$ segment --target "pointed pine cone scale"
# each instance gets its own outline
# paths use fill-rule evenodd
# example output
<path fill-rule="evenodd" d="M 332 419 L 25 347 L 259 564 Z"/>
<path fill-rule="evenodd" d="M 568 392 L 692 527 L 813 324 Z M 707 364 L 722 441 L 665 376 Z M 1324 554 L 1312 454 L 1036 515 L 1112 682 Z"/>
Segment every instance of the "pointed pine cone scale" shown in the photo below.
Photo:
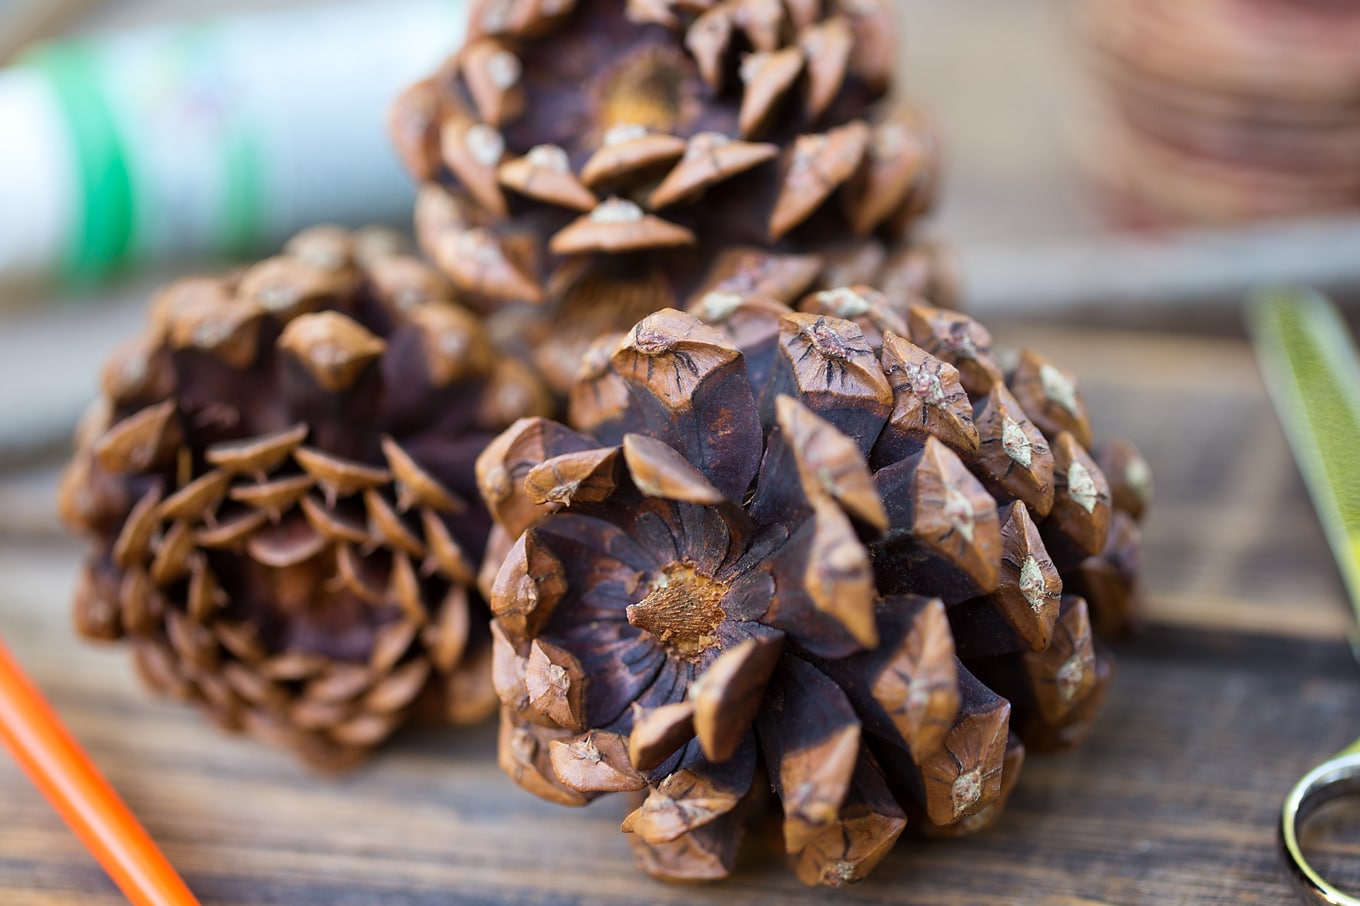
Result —
<path fill-rule="evenodd" d="M 512 537 L 516 537 L 543 514 L 552 511 L 547 497 L 543 503 L 536 502 L 526 484 L 529 475 L 540 466 L 558 457 L 600 449 L 590 439 L 562 425 L 540 417 L 519 420 L 487 446 L 477 460 L 476 469 L 477 485 L 482 498 L 492 515 Z M 534 483 L 541 487 L 541 472 L 540 479 Z"/>
<path fill-rule="evenodd" d="M 1048 516 L 1040 525 L 1044 542 L 1060 571 L 1072 568 L 1088 557 L 1099 554 L 1107 541 L 1112 516 L 1111 493 L 1104 474 L 1072 433 L 1063 432 L 1054 439 L 1053 448 L 1055 467 L 1055 503 Z"/>
<path fill-rule="evenodd" d="M 1115 510 L 1123 512 L 1136 521 L 1141 519 L 1151 501 L 1153 490 L 1151 471 L 1147 462 L 1132 442 L 1124 438 L 1112 438 L 1097 445 L 1094 451 L 1094 458 L 1111 485 L 1112 503 Z"/>
<path fill-rule="evenodd" d="M 626 14 L 628 21 L 641 24 L 654 24 L 663 26 L 669 29 L 676 29 L 681 24 L 674 8 L 678 5 L 675 0 L 627 0 Z"/>
<path fill-rule="evenodd" d="M 529 707 L 556 726 L 577 732 L 584 730 L 583 712 L 583 689 L 586 679 L 580 663 L 568 650 L 536 638 L 530 645 L 524 677 Z"/>
<path fill-rule="evenodd" d="M 892 391 L 893 405 L 885 427 L 873 450 L 873 461 L 880 463 L 895 462 L 924 447 L 927 439 L 933 438 L 943 443 L 965 458 L 977 457 L 980 445 L 979 432 L 968 395 L 961 383 L 957 369 L 893 333 L 884 334 L 881 357 L 882 367 Z"/>
<path fill-rule="evenodd" d="M 458 514 L 467 510 L 467 503 L 456 496 L 425 470 L 411 457 L 391 435 L 384 435 L 381 440 L 381 448 L 398 490 L 398 509 L 403 512 L 418 506 L 443 513 Z"/>
<path fill-rule="evenodd" d="M 646 772 L 654 770 L 695 737 L 695 704 L 691 701 L 684 701 L 647 709 L 635 704 L 633 726 L 629 740 L 629 759 L 637 770 Z"/>
<path fill-rule="evenodd" d="M 219 519 L 215 525 L 196 529 L 194 533 L 194 543 L 201 548 L 210 549 L 230 549 L 242 544 L 253 532 L 270 521 L 270 514 L 261 510 L 248 510 L 235 513 L 226 518 Z"/>
<path fill-rule="evenodd" d="M 1023 503 L 1013 503 L 1001 512 L 1003 550 L 1000 587 L 993 598 L 1010 623 L 1036 652 L 1049 646 L 1063 584 L 1060 574 L 1048 555 L 1036 526 Z"/>
<path fill-rule="evenodd" d="M 892 528 L 886 538 L 874 546 L 874 567 L 879 589 L 888 594 L 907 593 L 941 597 L 947 605 L 995 591 L 1000 580 L 1001 535 L 996 503 L 953 452 L 931 436 L 921 452 L 879 471 L 874 478 L 887 507 Z"/>
<path fill-rule="evenodd" d="M 792 656 L 782 659 L 767 694 L 767 702 L 757 719 L 762 749 L 770 767 L 771 781 L 784 806 L 784 846 L 789 853 L 799 853 L 838 821 L 854 775 L 860 749 L 860 723 L 841 690 L 814 667 Z"/>
<path fill-rule="evenodd" d="M 542 288 L 520 262 L 514 259 L 503 242 L 489 230 L 482 228 L 443 231 L 430 253 L 435 262 L 459 290 L 498 301 L 522 301 L 541 304 L 544 297 Z"/>
<path fill-rule="evenodd" d="M 568 787 L 588 793 L 621 792 L 637 791 L 647 787 L 647 779 L 634 768 L 629 759 L 627 736 L 607 731 L 591 730 L 578 736 L 552 740 L 549 744 L 550 759 L 557 779 Z"/>
<path fill-rule="evenodd" d="M 316 531 L 334 543 L 342 545 L 365 545 L 370 539 L 367 523 L 363 517 L 361 508 L 347 505 L 331 509 L 315 495 L 304 493 L 295 501 L 304 516 Z M 311 480 L 307 475 L 292 479 L 280 481 L 311 485 Z"/>
<path fill-rule="evenodd" d="M 275 479 L 261 483 L 239 484 L 231 488 L 228 494 L 232 501 L 246 505 L 262 512 L 272 521 L 278 521 L 286 510 L 303 499 L 317 482 L 310 475 L 296 475 L 289 477 Z"/>
<path fill-rule="evenodd" d="M 475 122 L 466 117 L 454 117 L 447 120 L 441 128 L 439 138 L 441 159 L 477 204 L 498 217 L 508 217 L 509 210 L 497 178 L 497 168 L 505 155 L 505 139 L 496 128 L 488 124 Z"/>
<path fill-rule="evenodd" d="M 305 441 L 309 429 L 306 424 L 298 424 L 280 432 L 238 441 L 225 441 L 209 446 L 204 455 L 207 462 L 232 474 L 252 474 L 260 478 L 276 469 Z"/>
<path fill-rule="evenodd" d="M 179 519 L 197 519 L 215 512 L 218 506 L 226 496 L 232 475 L 224 470 L 214 470 L 196 478 L 163 500 L 158 507 L 157 515 L 160 520 L 171 521 Z"/>
<path fill-rule="evenodd" d="M 424 559 L 428 552 L 422 540 L 403 520 L 383 494 L 371 488 L 364 491 L 362 496 L 365 509 L 368 515 L 368 524 L 372 539 L 396 551 L 400 551 L 417 560 Z"/>
<path fill-rule="evenodd" d="M 651 787 L 645 801 L 626 817 L 621 826 L 624 833 L 634 834 L 647 843 L 654 845 L 671 842 L 735 810 L 749 791 L 754 778 L 756 754 L 753 738 L 748 737 L 730 759 L 717 764 L 705 758 L 698 740 L 691 741 L 682 754 L 678 767 L 657 785 Z"/>
<path fill-rule="evenodd" d="M 778 108 L 803 71 L 805 61 L 803 49 L 797 45 L 768 52 L 759 51 L 746 57 L 740 66 L 740 75 L 744 88 L 738 120 L 741 138 L 751 139 L 763 133 L 774 118 Z"/>
<path fill-rule="evenodd" d="M 583 356 L 577 378 L 569 393 L 567 407 L 568 421 L 584 432 L 604 437 L 618 432 L 616 427 L 627 410 L 629 398 L 627 385 L 610 366 L 610 357 L 624 338 L 623 333 L 610 333 L 602 336 L 590 344 Z"/>
<path fill-rule="evenodd" d="M 1003 384 L 997 382 L 974 407 L 973 419 L 980 436 L 976 472 L 987 487 L 1000 498 L 1008 497 L 1020 500 L 1041 520 L 1052 510 L 1054 498 L 1054 458 L 1048 442 Z"/>
<path fill-rule="evenodd" d="M 235 368 L 246 369 L 256 360 L 261 318 L 265 312 L 254 305 L 237 301 L 224 302 L 217 300 L 198 299 L 196 304 L 182 306 L 177 309 L 170 324 L 170 344 L 176 349 L 202 351 Z"/>
<path fill-rule="evenodd" d="M 997 799 L 975 812 L 950 825 L 940 826 L 926 823 L 922 829 L 928 836 L 946 838 L 960 837 L 979 833 L 992 827 L 998 822 L 1018 781 L 1025 758 L 1026 750 L 1019 737 L 1013 733 L 1009 737 L 1006 753 L 1003 759 L 1001 786 Z"/>
<path fill-rule="evenodd" d="M 907 823 L 907 817 L 892 795 L 883 778 L 881 770 L 867 750 L 861 750 L 846 799 L 840 807 L 838 821 L 811 839 L 793 860 L 795 873 L 803 883 L 813 886 L 841 887 L 859 883 L 890 852 Z"/>
<path fill-rule="evenodd" d="M 661 441 L 639 434 L 629 434 L 624 437 L 622 450 L 633 484 L 645 495 L 672 501 L 714 506 L 724 503 L 727 499 L 706 477 L 678 452 Z"/>
<path fill-rule="evenodd" d="M 121 569 L 128 569 L 143 563 L 151 553 L 153 541 L 162 521 L 160 513 L 162 494 L 159 484 L 152 486 L 130 510 L 112 547 L 111 552 L 114 565 Z"/>
<path fill-rule="evenodd" d="M 874 614 L 874 576 L 869 554 L 855 534 L 854 527 L 838 505 L 821 497 L 812 499 L 814 518 L 806 520 L 795 536 L 772 557 L 770 567 L 776 589 L 763 621 L 785 631 L 799 646 L 820 657 L 833 658 L 876 647 L 879 640 Z"/>
<path fill-rule="evenodd" d="M 388 113 L 388 135 L 404 167 L 418 181 L 427 182 L 437 177 L 440 164 L 438 122 L 441 111 L 439 91 L 432 79 L 423 79 L 404 89 L 394 102 Z"/>
<path fill-rule="evenodd" d="M 698 304 L 715 294 L 726 298 L 729 308 L 734 299 L 764 298 L 790 305 L 813 285 L 822 271 L 823 261 L 819 256 L 779 254 L 752 248 L 736 248 L 723 250 L 717 255 L 704 283 L 696 293 L 691 304 Z"/>
<path fill-rule="evenodd" d="M 719 93 L 724 87 L 727 60 L 731 49 L 734 24 L 733 5 L 727 1 L 716 5 L 699 17 L 687 30 L 684 41 L 686 49 L 693 56 L 702 78 L 711 90 Z"/>
<path fill-rule="evenodd" d="M 849 19 L 853 33 L 855 52 L 851 57 L 850 70 L 871 88 L 885 88 L 890 84 L 897 59 L 892 18 L 885 0 L 838 0 L 837 9 Z"/>
<path fill-rule="evenodd" d="M 874 125 L 866 163 L 846 194 L 846 210 L 855 236 L 868 236 L 911 202 L 914 194 L 922 188 L 937 155 L 927 136 L 922 135 L 923 126 L 916 115 L 902 111 Z"/>
<path fill-rule="evenodd" d="M 990 333 L 973 319 L 949 310 L 913 304 L 908 310 L 908 324 L 911 341 L 936 357 L 952 364 L 959 372 L 961 382 L 970 395 L 976 398 L 986 394 L 995 383 L 1003 381 L 1002 371 L 991 354 L 992 340 Z M 1025 411 L 1033 415 L 1033 410 L 1020 399 Z"/>
<path fill-rule="evenodd" d="M 345 459 L 308 447 L 298 447 L 292 454 L 298 465 L 320 485 L 327 495 L 328 504 L 334 506 L 336 498 L 346 497 L 368 489 L 389 483 L 393 478 L 388 470 Z"/>
<path fill-rule="evenodd" d="M 1087 599 L 1092 622 L 1098 635 L 1106 639 L 1127 635 L 1141 625 L 1143 608 L 1139 585 L 1140 563 L 1140 528 L 1133 518 L 1117 508 L 1112 515 L 1110 532 L 1101 554 L 1083 561 L 1066 589 Z"/>
<path fill-rule="evenodd" d="M 490 37 L 469 42 L 458 54 L 459 70 L 481 120 L 494 128 L 502 128 L 507 121 L 521 115 L 525 100 L 520 84 L 524 66 L 508 44 Z"/>
<path fill-rule="evenodd" d="M 485 35 L 499 36 L 532 37 L 550 31 L 561 18 L 569 14 L 576 7 L 576 0 L 475 0 L 469 15 L 469 36 L 473 38 Z"/>
<path fill-rule="evenodd" d="M 584 806 L 593 797 L 564 785 L 553 771 L 549 749 L 552 742 L 572 735 L 570 731 L 556 730 L 536 726 L 525 721 L 508 708 L 502 708 L 498 741 L 498 761 L 501 768 L 515 783 L 541 798 L 566 806 Z"/>
<path fill-rule="evenodd" d="M 569 255 L 599 252 L 614 254 L 695 245 L 696 236 L 688 229 L 644 212 L 635 202 L 620 198 L 611 198 L 554 235 L 549 244 L 549 249 L 556 255 Z"/>
<path fill-rule="evenodd" d="M 1108 659 L 1097 652 L 1094 664 L 1095 681 L 1093 690 L 1084 698 L 1075 704 L 1063 719 L 1058 724 L 1046 724 L 1031 714 L 1024 722 L 1022 736 L 1025 740 L 1025 745 L 1034 751 L 1043 753 L 1064 751 L 1081 744 L 1091 732 L 1093 722 L 1108 691 L 1114 668 Z"/>
<path fill-rule="evenodd" d="M 118 474 L 145 472 L 162 465 L 181 442 L 182 433 L 176 420 L 176 405 L 172 399 L 147 407 L 115 424 L 94 441 L 93 450 L 95 461 L 102 470 Z"/>
<path fill-rule="evenodd" d="M 884 334 L 890 332 L 902 337 L 908 333 L 905 319 L 894 308 L 892 302 L 882 293 L 864 284 L 838 286 L 834 289 L 824 290 L 809 295 L 800 300 L 796 306 L 799 311 L 812 314 L 821 314 L 852 321 L 858 325 L 873 348 L 881 354 Z"/>
<path fill-rule="evenodd" d="M 527 498 L 535 505 L 569 506 L 578 503 L 598 503 L 608 498 L 618 486 L 617 469 L 620 451 L 619 447 L 604 447 L 596 449 L 563 454 L 544 461 L 529 471 L 523 482 Z"/>
<path fill-rule="evenodd" d="M 469 311 L 448 303 L 417 306 L 406 314 L 420 338 L 420 348 L 423 355 L 424 376 L 434 388 L 444 388 L 456 382 L 485 377 L 495 368 L 494 348 L 488 340 L 481 321 Z"/>
<path fill-rule="evenodd" d="M 1074 377 L 1033 350 L 1022 350 L 1018 365 L 1007 381 L 1010 390 L 1037 427 L 1053 442 L 1063 432 L 1070 432 L 1083 448 L 1090 449 L 1093 439 L 1088 410 Z"/>
<path fill-rule="evenodd" d="M 635 864 L 642 870 L 661 880 L 680 883 L 720 880 L 729 876 L 733 871 L 745 830 L 744 823 L 746 808 L 739 807 L 669 842 L 651 843 L 636 835 L 628 835 L 627 840 L 633 852 Z"/>
<path fill-rule="evenodd" d="M 762 406 L 773 415 L 774 394 L 785 393 L 796 398 L 818 415 L 856 442 L 863 454 L 871 449 L 891 411 L 893 394 L 882 367 L 862 331 L 854 323 L 824 316 L 795 312 L 784 317 L 780 324 L 780 349 Z"/>
<path fill-rule="evenodd" d="M 685 155 L 691 143 L 680 137 L 649 131 L 644 126 L 616 126 L 605 134 L 602 145 L 586 162 L 582 168 L 580 178 L 583 183 L 593 189 L 628 182 L 639 174 L 670 166 Z"/>
<path fill-rule="evenodd" d="M 766 385 L 778 349 L 780 321 L 791 311 L 787 306 L 773 299 L 761 297 L 744 298 L 734 293 L 712 292 L 706 294 L 690 305 L 688 311 L 721 331 L 731 344 L 741 350 L 745 361 L 748 381 L 753 388 Z"/>
<path fill-rule="evenodd" d="M 1051 644 L 1046 650 L 1026 652 L 1021 658 L 1022 668 L 1028 683 L 1031 698 L 1042 722 L 1053 726 L 1063 722 L 1077 704 L 1093 693 L 1098 680 L 1095 664 L 1096 656 L 1088 612 L 1084 598 L 1064 596 L 1062 612 L 1055 626 Z"/>
<path fill-rule="evenodd" d="M 692 316 L 673 310 L 664 310 L 641 321 L 612 355 L 612 366 L 631 388 L 636 414 L 625 423 L 630 430 L 668 444 L 698 469 L 728 500 L 741 501 L 759 467 L 760 428 L 751 391 L 743 372 L 741 354 L 717 331 Z M 715 418 L 728 419 L 730 428 L 717 436 L 704 429 Z"/>
<path fill-rule="evenodd" d="M 735 140 L 716 132 L 705 132 L 693 136 L 687 144 L 683 157 L 651 194 L 647 203 L 652 209 L 658 210 L 698 196 L 707 189 L 770 161 L 778 156 L 778 145 Z"/>
<path fill-rule="evenodd" d="M 267 312 L 276 318 L 286 321 L 299 315 L 315 313 L 324 306 L 325 300 L 346 291 L 353 275 L 345 266 L 339 269 L 318 267 L 291 256 L 279 256 L 257 263 L 243 275 L 237 289 L 238 295 L 251 302 L 258 312 Z M 246 334 L 237 333 L 236 367 L 245 367 L 254 356 L 246 352 L 252 344 L 246 344 Z M 211 328 L 209 333 L 196 339 L 190 334 L 183 335 L 183 341 L 199 347 L 211 336 Z M 218 346 L 218 354 L 227 353 L 230 347 L 209 340 Z M 205 322 L 202 326 L 207 327 L 212 322 Z"/>
<path fill-rule="evenodd" d="M 838 187 L 848 181 L 859 168 L 867 152 L 871 135 L 870 127 L 862 121 L 856 121 L 825 133 L 799 136 L 788 155 L 778 196 L 768 222 L 769 235 L 772 241 L 780 240 L 808 219 L 831 195 Z"/>
<path fill-rule="evenodd" d="M 804 490 L 809 498 L 823 494 L 835 500 L 849 515 L 881 532 L 888 530 L 889 520 L 867 464 L 858 446 L 833 426 L 792 397 L 781 395 L 776 401 L 776 420 L 793 454 Z"/>
<path fill-rule="evenodd" d="M 533 530 L 521 535 L 515 543 L 497 575 L 489 603 L 501 626 L 518 639 L 532 638 L 548 620 L 567 589 L 566 573 L 562 562 Z"/>
<path fill-rule="evenodd" d="M 524 156 L 502 163 L 498 169 L 498 177 L 501 184 L 527 197 L 558 206 L 585 212 L 595 209 L 599 202 L 595 195 L 572 172 L 566 151 L 559 146 L 544 144 L 530 149 Z"/>
<path fill-rule="evenodd" d="M 301 516 L 292 514 L 277 524 L 266 524 L 251 534 L 245 545 L 246 552 L 255 561 L 265 566 L 281 569 L 301 564 L 317 556 L 326 548 L 327 540 Z"/>
<path fill-rule="evenodd" d="M 690 687 L 689 694 L 693 707 L 692 724 L 707 759 L 718 762 L 730 759 L 747 734 L 761 706 L 763 692 L 777 664 L 783 649 L 783 634 L 749 623 L 750 636 L 736 646 L 725 651 L 715 659 Z"/>
<path fill-rule="evenodd" d="M 848 21 L 842 17 L 834 16 L 819 22 L 799 26 L 798 41 L 807 62 L 808 86 L 805 107 L 809 121 L 816 122 L 826 113 L 845 81 L 853 48 L 853 33 Z"/>
<path fill-rule="evenodd" d="M 881 639 L 878 648 L 837 660 L 818 660 L 816 665 L 844 690 L 864 722 L 865 730 L 911 752 L 918 762 L 939 752 L 958 715 L 960 699 L 954 641 L 944 607 L 939 600 L 905 595 L 885 598 L 878 605 L 878 622 Z"/>
<path fill-rule="evenodd" d="M 333 311 L 298 316 L 290 322 L 278 339 L 279 347 L 297 359 L 321 388 L 331 393 L 336 393 L 352 388 L 361 373 L 385 351 L 386 343 L 349 317 Z"/>
<path fill-rule="evenodd" d="M 949 825 L 981 810 L 999 798 L 1011 708 L 1007 701 L 994 693 L 960 665 L 959 669 L 961 700 L 959 717 L 947 735 L 942 750 L 924 759 L 919 765 L 923 804 L 930 822 L 936 825 Z"/>

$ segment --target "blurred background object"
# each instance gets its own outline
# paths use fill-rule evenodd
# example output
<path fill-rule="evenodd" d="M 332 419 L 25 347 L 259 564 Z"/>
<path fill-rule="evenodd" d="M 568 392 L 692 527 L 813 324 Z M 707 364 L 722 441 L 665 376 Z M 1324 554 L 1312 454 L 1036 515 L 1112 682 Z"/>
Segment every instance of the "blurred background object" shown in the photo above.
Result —
<path fill-rule="evenodd" d="M 1273 217 L 1288 217 L 1360 207 L 1360 4 L 1347 0 L 1083 0 L 1083 25 L 1103 91 L 1101 138 L 1091 153 L 1092 167 L 1119 216 L 1135 224 L 1218 224 Z"/>
<path fill-rule="evenodd" d="M 394 3 L 352 2 L 231 15 L 191 22 L 148 24 L 24 47 L 0 76 L 0 283 L 58 275 L 78 282 L 102 278 L 130 263 L 231 256 L 271 248 L 299 229 L 317 221 L 406 223 L 413 195 L 384 136 L 385 110 L 399 87 L 435 66 L 461 39 L 466 5 L 458 0 L 402 0 Z M 29 37 L 38 18 L 51 23 L 68 4 L 45 4 L 41 18 L 25 3 L 11 13 L 7 44 Z"/>

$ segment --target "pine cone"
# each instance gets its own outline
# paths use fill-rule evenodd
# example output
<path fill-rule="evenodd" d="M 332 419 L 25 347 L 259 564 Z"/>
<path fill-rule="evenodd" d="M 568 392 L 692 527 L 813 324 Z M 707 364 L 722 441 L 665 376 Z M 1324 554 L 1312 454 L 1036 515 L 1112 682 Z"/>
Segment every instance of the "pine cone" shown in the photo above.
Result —
<path fill-rule="evenodd" d="M 783 804 L 784 845 L 802 881 L 836 886 L 861 879 L 887 852 L 908 821 L 944 834 L 976 830 L 996 820 L 1028 747 L 1043 750 L 1079 742 L 1107 686 L 1111 668 L 1092 640 L 1091 621 L 1123 624 L 1131 598 L 1127 531 L 1110 551 L 1111 522 L 1131 524 L 1146 502 L 1146 472 L 1127 443 L 1112 447 L 1125 472 L 1114 491 L 1089 451 L 1092 433 L 1084 401 L 1070 375 L 1029 350 L 1003 373 L 984 328 L 964 316 L 919 305 L 898 310 L 886 296 L 858 287 L 814 294 L 795 312 L 768 299 L 739 301 L 709 323 L 693 314 L 665 310 L 592 349 L 591 368 L 572 396 L 571 427 L 543 419 L 521 420 L 478 458 L 478 483 L 509 553 L 490 590 L 496 687 L 502 702 L 501 765 L 520 785 L 550 800 L 579 805 L 606 791 L 645 791 L 645 799 L 624 823 L 641 867 L 660 878 L 692 880 L 727 875 L 742 833 L 741 818 L 763 770 Z M 1099 566 L 1108 582 L 1084 581 L 1090 600 L 1063 594 L 1065 579 Z"/>
<path fill-rule="evenodd" d="M 155 302 L 147 332 L 111 358 L 103 373 L 103 398 L 84 423 L 61 490 L 60 507 L 67 525 L 90 539 L 91 550 L 75 600 L 75 624 L 85 637 L 130 640 L 140 672 L 154 688 L 201 704 L 218 722 L 285 745 L 319 767 L 345 767 L 388 736 L 410 713 L 423 691 L 442 698 L 454 720 L 477 720 L 494 710 L 483 605 L 472 586 L 491 522 L 478 498 L 472 464 L 488 441 L 517 417 L 544 412 L 545 393 L 521 364 L 494 357 L 478 318 L 453 304 L 443 277 L 394 249 L 387 234 L 321 227 L 295 237 L 284 254 L 229 277 L 184 280 L 166 289 Z"/>
<path fill-rule="evenodd" d="M 407 89 L 392 111 L 393 139 L 412 176 L 424 183 L 415 218 L 422 246 L 475 308 L 507 310 L 506 334 L 528 339 L 525 348 L 559 392 L 570 388 L 583 348 L 603 332 L 625 329 L 647 314 L 704 296 L 761 293 L 790 304 L 809 289 L 869 281 L 894 294 L 929 295 L 938 305 L 952 303 L 948 266 L 933 245 L 915 249 L 901 242 L 932 202 L 939 171 L 936 138 L 917 111 L 882 104 L 894 60 L 890 18 L 884 0 L 733 0 L 701 4 L 682 0 L 487 1 L 473 4 L 469 42 L 434 76 Z"/>

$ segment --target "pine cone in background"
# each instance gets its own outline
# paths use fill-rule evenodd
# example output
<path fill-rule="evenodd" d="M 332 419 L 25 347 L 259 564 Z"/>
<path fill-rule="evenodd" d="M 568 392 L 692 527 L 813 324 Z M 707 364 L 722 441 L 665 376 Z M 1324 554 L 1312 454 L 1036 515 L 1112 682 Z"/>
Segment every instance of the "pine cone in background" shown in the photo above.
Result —
<path fill-rule="evenodd" d="M 483 0 L 474 2 L 468 41 L 436 75 L 407 89 L 392 110 L 392 135 L 409 172 L 423 184 L 415 220 L 423 247 L 475 308 L 501 311 L 500 330 L 518 340 L 561 394 L 569 389 L 584 350 L 601 333 L 626 329 L 646 314 L 711 293 L 764 294 L 790 304 L 808 290 L 865 282 L 903 298 L 920 295 L 950 306 L 953 296 L 947 263 L 933 244 L 907 245 L 912 226 L 932 204 L 939 168 L 936 138 L 917 112 L 883 102 L 895 57 L 886 0 L 558 0 Z"/>
<path fill-rule="evenodd" d="M 509 553 L 490 590 L 496 688 L 502 701 L 501 764 L 520 785 L 550 800 L 579 805 L 606 791 L 637 791 L 645 796 L 624 824 L 640 867 L 663 879 L 721 878 L 731 870 L 746 811 L 766 774 L 783 805 L 783 842 L 799 877 L 809 884 L 843 885 L 860 879 L 887 853 L 907 822 L 945 834 L 976 830 L 995 821 L 1029 748 L 1048 749 L 1079 743 L 1105 691 L 1111 668 L 1094 643 L 1090 625 L 1127 623 L 1137 517 L 1146 503 L 1146 471 L 1127 442 L 1107 448 L 1123 472 L 1113 487 L 1094 458 L 1088 410 L 1072 376 L 1031 350 L 1002 371 L 983 327 L 956 313 L 917 305 L 900 308 L 887 296 L 859 287 L 813 293 L 794 311 L 760 296 L 732 301 L 720 312 L 700 302 L 694 314 L 666 310 L 591 348 L 590 366 L 571 396 L 571 427 L 544 419 L 524 419 L 494 441 L 478 460 L 478 483 Z M 1090 601 L 1063 592 L 1079 573 Z"/>
<path fill-rule="evenodd" d="M 494 710 L 484 604 L 471 588 L 491 523 L 477 496 L 472 464 L 488 441 L 517 418 L 545 411 L 546 394 L 522 364 L 494 354 L 478 317 L 449 302 L 451 290 L 439 274 L 398 250 L 389 234 L 320 227 L 297 236 L 283 254 L 230 277 L 186 280 L 168 287 L 154 303 L 147 333 L 112 357 L 103 374 L 103 400 L 86 420 L 59 499 L 64 520 L 92 543 L 75 602 L 75 626 L 89 638 L 130 640 L 140 672 L 156 689 L 200 703 L 218 722 L 287 746 L 313 764 L 338 769 L 355 761 L 402 724 L 423 692 L 437 693 L 453 720 L 478 720 Z"/>
<path fill-rule="evenodd" d="M 1360 6 L 1350 2 L 1282 2 L 1278 0 L 1088 0 L 1083 4 L 1085 32 L 1094 54 L 1108 115 L 1101 125 L 1103 140 L 1092 158 L 1097 174 L 1126 218 L 1143 223 L 1221 223 L 1340 210 L 1360 206 L 1360 34 Z"/>

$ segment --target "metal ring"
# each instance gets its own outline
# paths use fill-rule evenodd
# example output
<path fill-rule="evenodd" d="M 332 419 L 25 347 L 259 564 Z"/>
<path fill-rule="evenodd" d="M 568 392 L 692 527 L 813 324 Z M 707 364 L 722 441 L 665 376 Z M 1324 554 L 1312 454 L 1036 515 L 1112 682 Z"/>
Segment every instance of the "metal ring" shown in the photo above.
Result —
<path fill-rule="evenodd" d="M 1302 778 L 1287 796 L 1282 812 L 1281 841 L 1296 884 L 1309 901 L 1337 906 L 1360 906 L 1360 899 L 1341 891 L 1330 884 L 1308 863 L 1299 844 L 1298 831 L 1316 809 L 1327 802 L 1341 797 L 1360 795 L 1360 753 L 1349 749 L 1341 755 L 1319 765 Z"/>

